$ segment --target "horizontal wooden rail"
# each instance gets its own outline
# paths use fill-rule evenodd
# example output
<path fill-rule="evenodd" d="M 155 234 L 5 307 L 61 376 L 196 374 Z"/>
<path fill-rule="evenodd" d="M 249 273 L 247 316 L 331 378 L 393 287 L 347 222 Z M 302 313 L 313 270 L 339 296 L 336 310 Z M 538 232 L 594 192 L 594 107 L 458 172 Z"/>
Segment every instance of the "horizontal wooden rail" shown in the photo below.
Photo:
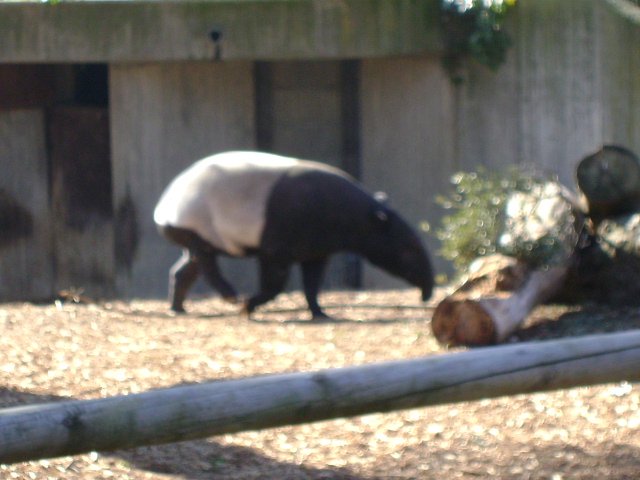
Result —
<path fill-rule="evenodd" d="M 640 330 L 544 342 L 515 344 L 415 359 L 304 373 L 280 374 L 183 386 L 103 399 L 67 401 L 26 406 L 0 410 L 0 464 L 93 451 L 103 451 L 179 441 L 247 430 L 253 430 L 379 412 L 610 382 L 635 381 L 640 378 Z"/>

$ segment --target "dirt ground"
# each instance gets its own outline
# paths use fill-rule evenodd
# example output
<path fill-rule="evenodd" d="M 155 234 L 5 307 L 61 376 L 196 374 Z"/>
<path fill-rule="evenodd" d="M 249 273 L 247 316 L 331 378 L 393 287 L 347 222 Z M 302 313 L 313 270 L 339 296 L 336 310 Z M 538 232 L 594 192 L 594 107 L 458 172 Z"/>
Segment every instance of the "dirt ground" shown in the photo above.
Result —
<path fill-rule="evenodd" d="M 638 478 L 640 474 L 640 387 L 624 383 L 402 411 L 228 435 L 201 440 L 115 452 L 93 452 L 83 455 L 0 466 L 0 478 L 51 479 L 392 479 L 553 479 Z M 314 324 L 307 322 L 300 293 L 284 294 L 249 321 L 237 315 L 235 307 L 212 298 L 188 301 L 189 315 L 171 316 L 164 301 L 141 301 L 86 304 L 65 303 L 0 305 L 0 407 L 68 398 L 85 399 L 132 393 L 184 383 L 290 371 L 306 371 L 447 353 L 431 336 L 429 321 L 431 309 L 419 307 L 417 291 L 325 293 L 321 298 L 329 313 L 342 321 Z M 640 309 L 613 311 L 593 306 L 580 309 L 546 305 L 534 311 L 526 327 L 511 341 L 532 340 L 640 327 Z"/>

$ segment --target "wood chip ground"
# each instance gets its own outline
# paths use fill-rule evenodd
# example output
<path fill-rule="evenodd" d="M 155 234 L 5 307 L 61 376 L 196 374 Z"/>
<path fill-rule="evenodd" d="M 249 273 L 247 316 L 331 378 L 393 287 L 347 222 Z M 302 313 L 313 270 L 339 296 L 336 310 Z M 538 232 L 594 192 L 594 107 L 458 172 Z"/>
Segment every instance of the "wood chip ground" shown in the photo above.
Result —
<path fill-rule="evenodd" d="M 37 479 L 456 479 L 498 478 L 505 479 L 634 479 L 640 477 L 640 386 L 622 383 L 357 417 L 117 452 L 93 452 L 82 455 L 0 466 L 0 478 Z M 27 304 L 0 304 L 0 407 L 68 398 L 85 399 L 132 393 L 180 384 L 292 371 L 307 371 L 446 353 L 432 337 L 429 322 L 432 309 L 420 307 L 418 290 L 378 292 L 328 292 L 320 298 L 329 313 L 342 321 L 310 324 L 300 293 L 285 294 L 256 314 L 254 322 L 237 315 L 237 308 L 215 299 L 196 299 L 187 303 L 190 313 L 181 317 L 168 314 L 166 301 L 154 300 L 123 302 Z M 561 306 L 544 306 L 534 311 L 528 325 L 511 341 L 536 340 L 578 334 L 640 327 L 640 309 L 613 312 L 599 307 L 583 310 Z"/>

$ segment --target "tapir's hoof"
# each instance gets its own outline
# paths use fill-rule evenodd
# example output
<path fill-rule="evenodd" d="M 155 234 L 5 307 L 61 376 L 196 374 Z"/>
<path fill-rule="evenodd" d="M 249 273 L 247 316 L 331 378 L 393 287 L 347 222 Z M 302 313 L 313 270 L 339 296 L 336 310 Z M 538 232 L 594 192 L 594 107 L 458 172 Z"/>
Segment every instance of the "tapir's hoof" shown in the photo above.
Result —
<path fill-rule="evenodd" d="M 242 307 L 239 314 L 247 320 L 253 320 L 251 319 L 251 315 L 252 311 L 249 308 L 248 303 L 249 302 L 246 301 L 242 302 Z"/>
<path fill-rule="evenodd" d="M 316 312 L 315 314 L 314 312 L 311 321 L 315 323 L 319 323 L 332 322 L 336 320 L 332 317 L 323 312 Z"/>
<path fill-rule="evenodd" d="M 183 306 L 172 306 L 171 309 L 172 312 L 176 314 L 186 314 L 186 311 Z"/>
<path fill-rule="evenodd" d="M 226 303 L 234 304 L 234 305 L 239 303 L 239 300 L 237 296 L 226 296 L 222 297 L 223 301 L 228 302 Z"/>

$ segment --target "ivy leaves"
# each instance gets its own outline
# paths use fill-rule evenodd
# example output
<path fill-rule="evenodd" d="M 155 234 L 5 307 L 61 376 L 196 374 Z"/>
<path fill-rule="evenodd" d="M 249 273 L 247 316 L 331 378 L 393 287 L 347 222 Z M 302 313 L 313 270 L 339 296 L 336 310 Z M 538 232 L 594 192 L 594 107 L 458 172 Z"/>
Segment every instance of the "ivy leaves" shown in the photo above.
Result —
<path fill-rule="evenodd" d="M 513 166 L 502 172 L 492 172 L 480 167 L 476 172 L 463 172 L 455 174 L 451 180 L 453 191 L 447 196 L 436 196 L 436 201 L 451 213 L 442 217 L 442 226 L 435 232 L 442 245 L 439 253 L 446 259 L 452 261 L 457 272 L 462 273 L 474 259 L 496 253 L 515 257 L 537 267 L 564 262 L 573 251 L 578 239 L 579 223 L 570 192 L 555 181 L 539 176 L 523 167 Z"/>
<path fill-rule="evenodd" d="M 508 12 L 516 4 L 516 0 L 442 0 L 441 7 L 441 21 L 444 35 L 445 53 L 443 60 L 444 65 L 454 83 L 458 84 L 463 81 L 461 66 L 466 58 L 471 58 L 495 71 L 505 61 L 507 52 L 512 43 L 510 36 L 503 28 L 504 22 Z"/>

